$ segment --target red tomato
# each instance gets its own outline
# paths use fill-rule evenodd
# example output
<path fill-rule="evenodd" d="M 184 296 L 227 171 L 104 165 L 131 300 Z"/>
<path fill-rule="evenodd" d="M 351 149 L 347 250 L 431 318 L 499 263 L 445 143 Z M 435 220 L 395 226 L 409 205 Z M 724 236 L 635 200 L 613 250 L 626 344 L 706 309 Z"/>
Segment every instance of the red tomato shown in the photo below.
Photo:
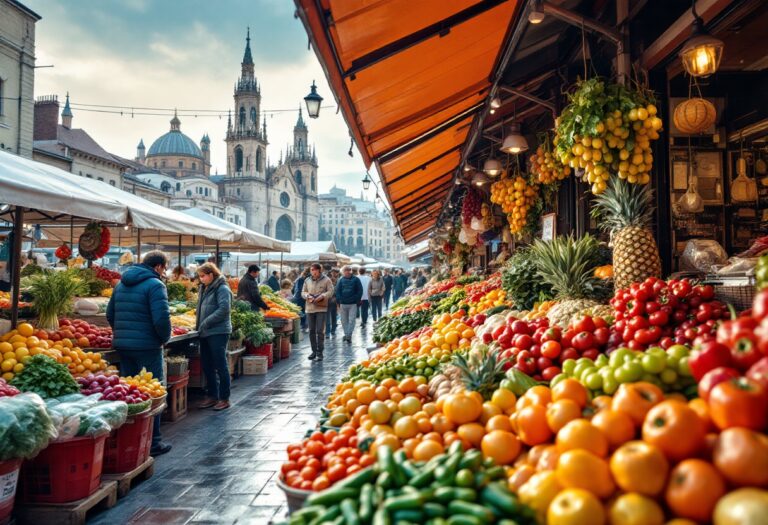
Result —
<path fill-rule="evenodd" d="M 307 454 L 314 456 L 317 458 L 321 458 L 325 452 L 325 447 L 323 442 L 313 440 L 308 443 L 305 448 Z"/>
<path fill-rule="evenodd" d="M 561 346 L 559 342 L 552 340 L 544 342 L 541 346 L 541 355 L 546 358 L 553 359 L 557 358 L 561 352 Z"/>
<path fill-rule="evenodd" d="M 357 432 L 355 428 L 351 426 L 344 426 L 339 430 L 339 435 L 350 437 L 356 436 L 356 432 Z"/>
<path fill-rule="evenodd" d="M 345 462 L 347 466 L 358 464 L 358 458 L 357 458 L 353 456 L 348 456 L 350 457 L 347 457 Z"/>
<path fill-rule="evenodd" d="M 324 440 L 326 443 L 330 443 L 338 434 L 335 430 L 331 429 L 327 430 L 324 434 Z"/>
<path fill-rule="evenodd" d="M 289 451 L 288 456 L 289 460 L 296 461 L 301 457 L 302 453 L 301 449 L 299 448 Z"/>
<path fill-rule="evenodd" d="M 313 468 L 319 471 L 321 468 L 321 462 L 318 458 L 314 457 L 312 457 L 307 461 L 306 466 L 309 467 Z"/>
<path fill-rule="evenodd" d="M 320 443 L 325 443 L 325 436 L 322 432 L 318 431 L 314 431 L 310 436 L 310 440 L 317 441 L 322 442 Z"/>
<path fill-rule="evenodd" d="M 286 462 L 281 466 L 281 473 L 283 474 L 284 478 L 288 472 L 292 471 L 297 470 L 298 466 L 296 462 L 290 460 Z"/>
<path fill-rule="evenodd" d="M 375 461 L 374 457 L 370 454 L 365 453 L 361 455 L 359 463 L 361 467 L 366 467 L 372 465 Z"/>
<path fill-rule="evenodd" d="M 309 459 L 309 456 L 303 455 L 299 457 L 297 462 L 298 466 L 303 468 L 307 463 Z"/>
<path fill-rule="evenodd" d="M 303 479 L 311 481 L 315 479 L 318 475 L 318 471 L 311 467 L 306 466 L 300 470 L 300 475 Z"/>
<path fill-rule="evenodd" d="M 324 475 L 320 475 L 313 481 L 312 486 L 312 490 L 317 491 L 322 491 L 330 486 L 330 482 L 328 478 Z"/>
<path fill-rule="evenodd" d="M 347 475 L 347 470 L 346 466 L 342 465 L 335 465 L 330 467 L 326 473 L 326 475 L 331 483 L 334 483 L 346 477 Z"/>
<path fill-rule="evenodd" d="M 302 490 L 311 490 L 312 488 L 312 481 L 305 480 L 300 483 L 298 488 Z"/>
<path fill-rule="evenodd" d="M 347 475 L 351 475 L 356 472 L 357 472 L 363 469 L 362 468 L 359 464 L 355 464 L 350 466 L 347 468 Z"/>

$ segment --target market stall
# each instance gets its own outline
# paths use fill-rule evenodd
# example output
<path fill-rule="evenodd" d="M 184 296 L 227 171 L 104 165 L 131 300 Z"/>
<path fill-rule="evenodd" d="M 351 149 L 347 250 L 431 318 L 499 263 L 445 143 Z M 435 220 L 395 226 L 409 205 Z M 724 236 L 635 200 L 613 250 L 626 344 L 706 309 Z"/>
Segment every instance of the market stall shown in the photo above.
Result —
<path fill-rule="evenodd" d="M 768 12 L 764 3 L 701 1 L 690 4 L 610 2 L 473 2 L 444 4 L 315 2 L 296 0 L 297 10 L 364 159 L 375 165 L 400 230 L 408 244 L 425 239 L 442 276 L 400 299 L 374 327 L 374 339 L 382 346 L 339 378 L 308 440 L 287 447 L 281 480 L 295 524 L 334 519 L 371 522 L 550 523 L 762 523 L 768 513 L 768 480 L 751 458 L 768 459 L 768 392 L 765 332 L 767 262 L 758 171 L 766 126 L 765 72 L 768 49 L 757 33 Z M 304 464 L 311 456 L 319 460 L 316 470 Z M 746 271 L 738 283 L 722 279 Z M 486 275 L 466 275 L 473 266 Z"/>

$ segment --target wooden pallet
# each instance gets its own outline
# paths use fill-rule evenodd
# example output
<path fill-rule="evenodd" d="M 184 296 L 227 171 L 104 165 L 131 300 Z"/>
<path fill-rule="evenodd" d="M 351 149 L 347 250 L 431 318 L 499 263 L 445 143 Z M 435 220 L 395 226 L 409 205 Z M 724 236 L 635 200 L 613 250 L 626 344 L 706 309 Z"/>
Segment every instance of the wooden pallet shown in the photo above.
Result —
<path fill-rule="evenodd" d="M 18 506 L 14 511 L 19 525 L 37 525 L 46 523 L 61 525 L 84 525 L 86 521 L 86 516 L 89 511 L 97 507 L 108 509 L 114 507 L 117 501 L 118 482 L 114 481 L 103 481 L 100 486 L 92 495 L 77 501 L 59 504 L 44 504 L 40 503 Z"/>
<path fill-rule="evenodd" d="M 134 480 L 143 481 L 152 477 L 154 473 L 154 458 L 150 456 L 144 463 L 135 469 L 126 473 L 112 474 L 104 474 L 101 478 L 105 481 L 113 481 L 117 482 L 117 498 L 124 498 L 130 491 Z"/>

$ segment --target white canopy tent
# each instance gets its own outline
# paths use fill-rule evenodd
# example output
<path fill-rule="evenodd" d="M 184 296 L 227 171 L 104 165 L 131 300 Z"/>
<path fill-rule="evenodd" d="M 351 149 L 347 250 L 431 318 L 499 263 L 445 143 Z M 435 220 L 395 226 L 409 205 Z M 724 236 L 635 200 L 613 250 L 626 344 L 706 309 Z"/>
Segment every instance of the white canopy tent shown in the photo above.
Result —
<path fill-rule="evenodd" d="M 263 253 L 254 253 L 230 252 L 230 258 L 237 257 L 243 264 L 264 263 L 287 263 L 298 264 L 302 263 L 309 264 L 313 262 L 343 264 L 349 263 L 349 257 L 336 251 L 335 245 L 333 241 L 311 241 L 305 242 L 297 241 L 295 242 L 290 242 L 290 251 L 287 253 L 269 252 Z"/>
<path fill-rule="evenodd" d="M 377 263 L 376 259 L 371 258 L 364 255 L 360 253 L 355 253 L 350 259 L 352 263 L 366 266 L 371 265 Z"/>
<path fill-rule="evenodd" d="M 213 224 L 222 228 L 231 228 L 235 233 L 235 238 L 233 242 L 237 244 L 239 248 L 251 250 L 261 250 L 273 252 L 289 252 L 292 244 L 286 241 L 281 241 L 253 231 L 242 226 L 231 223 L 197 208 L 182 209 L 182 213 Z"/>

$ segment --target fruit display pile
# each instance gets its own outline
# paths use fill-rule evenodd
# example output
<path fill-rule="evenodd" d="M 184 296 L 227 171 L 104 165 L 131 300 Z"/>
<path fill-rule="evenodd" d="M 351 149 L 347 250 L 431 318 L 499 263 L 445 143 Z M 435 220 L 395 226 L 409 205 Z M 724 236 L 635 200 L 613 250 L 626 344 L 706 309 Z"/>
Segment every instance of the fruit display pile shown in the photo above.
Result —
<path fill-rule="evenodd" d="M 428 293 L 448 293 L 437 304 L 459 296 L 449 312 L 436 313 L 435 306 L 414 308 L 428 296 L 416 296 L 400 304 L 401 314 L 384 316 L 382 325 L 417 314 L 426 318 L 409 332 L 382 341 L 382 347 L 348 370 L 322 408 L 319 427 L 303 441 L 289 447 L 280 482 L 309 494 L 303 509 L 292 514 L 291 524 L 337 519 L 363 523 L 413 522 L 486 523 L 513 519 L 515 523 L 643 524 L 688 523 L 761 523 L 742 519 L 744 511 L 766 516 L 768 502 L 768 291 L 757 293 L 753 308 L 737 317 L 715 298 L 712 287 L 687 280 L 647 279 L 616 290 L 603 304 L 568 292 L 593 285 L 598 262 L 582 244 L 572 243 L 571 273 L 537 262 L 527 278 L 539 278 L 541 266 L 552 283 L 552 300 L 533 304 L 533 310 L 515 310 L 501 289 L 501 276 L 470 284 L 437 282 Z M 574 283 L 556 279 L 565 273 Z M 529 258 L 542 257 L 534 248 Z"/>
<path fill-rule="evenodd" d="M 123 401 L 129 404 L 141 403 L 150 399 L 150 395 L 139 389 L 138 386 L 129 384 L 124 380 L 115 374 L 110 375 L 98 374 L 79 378 L 77 380 L 81 388 L 81 393 L 85 395 L 101 394 L 101 399 L 112 401 Z"/>
<path fill-rule="evenodd" d="M 140 392 L 148 395 L 153 398 L 158 398 L 166 395 L 166 390 L 162 383 L 149 372 L 143 368 L 137 375 L 124 377 L 120 380 L 125 382 L 127 385 L 136 387 Z"/>

